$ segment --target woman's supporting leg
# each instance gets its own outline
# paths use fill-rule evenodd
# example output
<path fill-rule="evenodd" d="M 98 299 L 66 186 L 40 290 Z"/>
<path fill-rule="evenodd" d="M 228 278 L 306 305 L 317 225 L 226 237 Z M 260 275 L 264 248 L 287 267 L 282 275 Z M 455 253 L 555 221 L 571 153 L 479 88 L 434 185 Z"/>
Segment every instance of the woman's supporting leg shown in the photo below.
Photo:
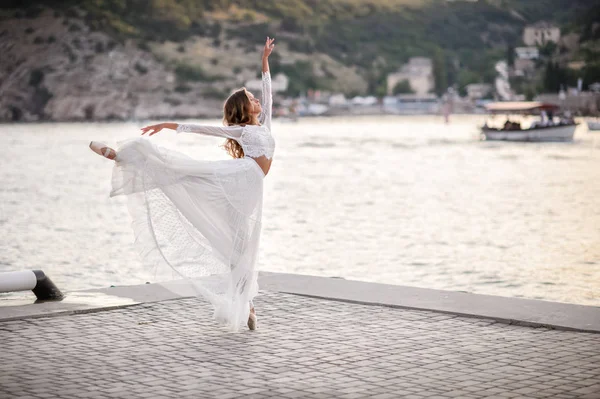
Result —
<path fill-rule="evenodd" d="M 257 326 L 257 319 L 253 302 L 251 299 L 249 303 L 250 307 L 250 313 L 248 321 L 248 326 L 250 330 L 256 330 Z"/>

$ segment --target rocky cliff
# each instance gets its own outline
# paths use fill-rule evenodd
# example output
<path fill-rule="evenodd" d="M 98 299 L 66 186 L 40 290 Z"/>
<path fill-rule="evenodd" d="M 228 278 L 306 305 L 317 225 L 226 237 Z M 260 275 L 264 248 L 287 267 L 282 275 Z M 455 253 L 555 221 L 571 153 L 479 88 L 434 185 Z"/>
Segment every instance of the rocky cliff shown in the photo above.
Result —
<path fill-rule="evenodd" d="M 142 119 L 220 117 L 223 101 L 231 91 L 259 75 L 261 42 L 249 46 L 246 39 L 226 36 L 226 29 L 235 30 L 235 25 L 214 17 L 214 26 L 219 26 L 220 33 L 207 36 L 193 35 L 180 42 L 160 40 L 119 39 L 91 27 L 89 15 L 84 10 L 70 9 L 69 13 L 46 7 L 28 17 L 18 12 L 6 15 L 0 21 L 0 122 L 25 121 L 131 120 Z M 291 52 L 285 44 L 278 44 L 277 58 L 285 58 L 286 63 L 296 70 L 311 69 L 309 76 L 328 78 L 333 89 L 365 92 L 368 86 L 354 68 L 345 66 L 325 54 L 304 54 Z"/>
<path fill-rule="evenodd" d="M 34 121 L 101 120 L 117 120 L 173 117 L 214 117 L 219 115 L 222 99 L 208 98 L 201 94 L 207 89 L 208 83 L 193 82 L 182 85 L 178 82 L 172 68 L 157 59 L 150 51 L 138 48 L 132 40 L 118 43 L 104 33 L 91 30 L 81 17 L 65 18 L 49 8 L 34 18 L 11 18 L 3 20 L 0 27 L 0 121 Z"/>

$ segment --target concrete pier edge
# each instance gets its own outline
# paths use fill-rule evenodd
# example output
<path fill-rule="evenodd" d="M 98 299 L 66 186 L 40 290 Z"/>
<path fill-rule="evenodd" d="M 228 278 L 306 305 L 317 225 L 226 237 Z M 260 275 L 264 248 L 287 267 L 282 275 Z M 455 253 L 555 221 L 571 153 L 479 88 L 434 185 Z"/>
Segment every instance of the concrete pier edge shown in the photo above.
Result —
<path fill-rule="evenodd" d="M 486 295 L 366 282 L 337 278 L 281 273 L 261 272 L 259 276 L 259 285 L 261 290 L 366 305 L 418 310 L 435 312 L 473 318 L 490 319 L 501 323 L 530 327 L 594 333 L 600 333 L 600 307 L 553 302 L 537 300 Z M 0 322 L 105 311 L 154 302 L 194 297 L 194 290 L 187 282 L 172 282 L 114 287 L 71 292 L 66 295 L 66 300 L 59 302 L 48 302 L 9 306 L 0 306 Z"/>

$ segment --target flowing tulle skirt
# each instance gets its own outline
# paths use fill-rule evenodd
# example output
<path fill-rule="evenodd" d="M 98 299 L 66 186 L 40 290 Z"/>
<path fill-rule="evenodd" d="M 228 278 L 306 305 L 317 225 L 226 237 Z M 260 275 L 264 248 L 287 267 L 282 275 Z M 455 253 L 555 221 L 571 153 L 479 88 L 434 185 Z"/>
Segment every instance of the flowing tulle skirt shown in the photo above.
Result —
<path fill-rule="evenodd" d="M 235 159 L 222 161 L 200 161 L 173 150 L 157 146 L 146 136 L 119 142 L 118 154 L 113 171 L 111 196 L 127 195 L 135 238 L 135 245 L 145 263 L 153 267 L 170 268 L 177 278 L 190 279 L 199 294 L 211 302 L 215 309 L 214 317 L 232 330 L 238 330 L 246 325 L 249 314 L 249 302 L 258 292 L 256 268 L 261 228 L 263 182 L 264 174 L 256 162 L 250 158 Z"/>

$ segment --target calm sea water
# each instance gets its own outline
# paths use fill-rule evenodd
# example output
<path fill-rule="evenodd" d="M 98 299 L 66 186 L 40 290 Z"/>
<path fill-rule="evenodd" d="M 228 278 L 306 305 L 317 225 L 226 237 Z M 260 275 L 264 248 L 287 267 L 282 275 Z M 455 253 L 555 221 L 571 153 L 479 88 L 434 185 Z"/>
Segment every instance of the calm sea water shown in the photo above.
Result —
<path fill-rule="evenodd" d="M 477 125 L 483 122 L 482 117 L 456 117 L 446 126 L 436 117 L 366 117 L 347 119 L 308 119 L 295 123 L 274 123 L 277 148 L 272 170 L 266 180 L 263 234 L 261 244 L 260 270 L 330 276 L 394 284 L 594 305 L 600 305 L 600 133 L 590 133 L 581 125 L 573 143 L 508 143 L 479 141 Z M 0 125 L 0 271 L 43 269 L 64 291 L 143 283 L 153 278 L 144 268 L 132 246 L 132 232 L 124 198 L 108 198 L 112 165 L 86 148 L 91 139 L 112 143 L 139 134 L 141 124 L 38 124 Z M 166 132 L 151 137 L 159 143 L 203 159 L 223 159 L 227 156 L 218 146 L 222 140 L 195 135 Z M 0 299 L 9 300 L 23 294 L 3 294 Z"/>

